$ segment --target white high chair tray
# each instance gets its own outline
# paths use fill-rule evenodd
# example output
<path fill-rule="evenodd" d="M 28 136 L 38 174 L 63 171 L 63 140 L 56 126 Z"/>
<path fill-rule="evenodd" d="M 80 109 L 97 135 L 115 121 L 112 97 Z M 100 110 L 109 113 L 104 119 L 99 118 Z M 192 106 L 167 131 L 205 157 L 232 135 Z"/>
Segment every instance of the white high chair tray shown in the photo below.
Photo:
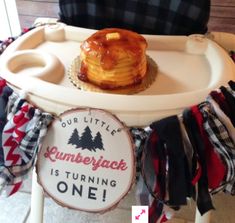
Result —
<path fill-rule="evenodd" d="M 125 95 L 95 92 L 80 90 L 73 85 L 69 79 L 67 72 L 72 62 L 80 53 L 80 46 L 81 42 L 90 36 L 95 30 L 67 26 L 61 23 L 38 27 L 25 34 L 12 43 L 2 55 L 0 59 L 0 74 L 4 78 L 16 89 L 22 89 L 28 91 L 30 99 L 38 106 L 49 112 L 60 113 L 67 109 L 75 107 L 91 107 L 105 109 L 110 111 L 116 115 L 129 126 L 142 126 L 147 125 L 153 121 L 174 114 L 179 114 L 184 108 L 203 101 L 210 91 L 217 88 L 222 85 L 226 85 L 229 80 L 234 79 L 235 71 L 234 65 L 225 51 L 214 42 L 202 36 L 196 35 L 188 36 L 166 36 L 144 35 L 148 43 L 147 54 L 155 61 L 158 66 L 158 73 L 155 81 L 149 88 L 135 95 Z"/>

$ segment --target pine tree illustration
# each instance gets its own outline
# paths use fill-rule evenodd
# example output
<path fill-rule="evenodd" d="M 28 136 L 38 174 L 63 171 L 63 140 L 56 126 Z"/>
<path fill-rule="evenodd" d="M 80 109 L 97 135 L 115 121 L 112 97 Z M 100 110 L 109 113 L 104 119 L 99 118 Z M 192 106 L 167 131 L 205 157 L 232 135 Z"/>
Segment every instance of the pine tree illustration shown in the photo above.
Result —
<path fill-rule="evenodd" d="M 93 151 L 91 150 L 95 151 L 94 145 L 92 137 L 90 128 L 87 126 L 82 134 L 82 136 L 80 138 L 80 145 L 82 148 L 83 149 L 87 149 L 91 151 Z"/>
<path fill-rule="evenodd" d="M 101 150 L 104 150 L 103 146 L 102 137 L 100 133 L 101 132 L 97 132 L 97 133 L 94 139 L 94 147 Z"/>
<path fill-rule="evenodd" d="M 76 145 L 77 149 L 79 146 L 79 141 L 80 143 L 79 137 L 78 130 L 75 128 L 71 136 L 68 141 L 68 144 Z"/>

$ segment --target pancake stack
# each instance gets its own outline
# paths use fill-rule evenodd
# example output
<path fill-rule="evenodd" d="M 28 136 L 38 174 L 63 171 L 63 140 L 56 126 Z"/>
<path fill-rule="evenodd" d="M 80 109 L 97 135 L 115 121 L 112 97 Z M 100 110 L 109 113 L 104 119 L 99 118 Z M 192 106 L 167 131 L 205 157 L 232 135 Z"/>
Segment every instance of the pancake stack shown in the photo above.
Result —
<path fill-rule="evenodd" d="M 147 72 L 147 64 L 146 53 L 147 43 L 143 36 L 139 35 L 139 34 L 128 30 L 115 28 L 108 28 L 96 32 L 81 44 L 81 52 L 80 56 L 81 66 L 77 77 L 82 81 L 90 83 L 102 89 L 106 89 L 110 90 L 115 89 L 119 89 L 128 87 L 132 87 L 141 83 Z"/>

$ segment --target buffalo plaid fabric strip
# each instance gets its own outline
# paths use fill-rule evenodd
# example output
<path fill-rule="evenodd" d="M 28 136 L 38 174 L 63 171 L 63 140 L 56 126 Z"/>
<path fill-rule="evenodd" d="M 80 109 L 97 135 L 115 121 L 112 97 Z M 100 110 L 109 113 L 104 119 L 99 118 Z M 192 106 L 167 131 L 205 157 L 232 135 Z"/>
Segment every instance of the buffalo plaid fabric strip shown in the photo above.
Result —
<path fill-rule="evenodd" d="M 47 132 L 47 128 L 53 119 L 53 117 L 51 114 L 43 112 L 41 112 L 38 110 L 35 111 L 38 112 L 37 116 L 38 116 L 37 120 L 34 124 L 33 126 L 31 123 L 32 128 L 27 132 L 25 136 L 22 140 L 20 144 L 19 149 L 25 153 L 29 158 L 31 160 L 34 162 L 37 154 L 38 153 L 38 149 L 42 142 L 43 137 L 45 136 Z M 33 162 L 32 165 L 34 164 Z"/>
<path fill-rule="evenodd" d="M 0 153 L 0 167 L 4 162 L 4 157 L 2 147 L 2 135 L 3 129 L 6 123 L 7 119 L 7 114 L 6 107 L 7 109 L 8 99 L 11 94 L 12 94 L 13 90 L 7 86 L 4 86 L 1 90 L 0 103 L 0 134 L 0 148 L 1 146 Z"/>
<path fill-rule="evenodd" d="M 235 129 L 230 119 L 229 118 L 219 106 L 215 100 L 209 95 L 206 99 L 206 101 L 208 101 L 211 105 L 217 116 L 222 123 L 223 123 L 227 130 L 229 134 L 229 135 L 233 141 L 234 144 L 235 142 Z"/>
<path fill-rule="evenodd" d="M 164 211 L 168 213 L 169 211 L 170 213 L 170 208 L 167 209 L 166 205 L 162 202 L 154 198 L 149 192 L 149 191 L 141 174 L 141 159 L 143 151 L 146 141 L 149 136 L 150 132 L 151 134 L 151 129 L 149 128 L 141 129 L 143 128 L 136 128 L 132 127 L 134 128 L 130 128 L 130 131 L 135 145 L 136 167 L 136 178 L 137 184 L 136 191 L 136 195 L 138 202 L 142 205 L 146 205 L 150 206 L 149 213 L 149 221 L 150 223 L 154 223 L 161 218 L 164 219 L 168 220 L 163 213 Z M 149 184 L 154 185 L 155 185 L 154 177 L 154 174 L 152 174 L 153 177 L 150 178 L 151 183 Z M 152 168 L 150 167 L 151 169 L 144 170 L 151 173 L 152 173 Z M 161 222 L 165 222 L 163 219 Z M 150 164 L 149 162 L 146 163 Z"/>
<path fill-rule="evenodd" d="M 204 102 L 199 105 L 199 106 L 204 118 L 204 126 L 205 130 L 207 133 L 210 141 L 213 145 L 217 152 L 221 157 L 225 164 L 227 168 L 227 173 L 225 181 L 220 187 L 212 191 L 211 193 L 214 194 L 222 190 L 225 192 L 231 193 L 233 196 L 235 193 L 235 183 L 234 185 L 235 177 L 235 171 L 234 167 L 235 157 L 235 146 L 233 142 L 230 137 L 226 128 L 223 124 L 218 118 L 214 112 L 212 107 L 211 107 L 210 103 L 206 102 Z"/>
<path fill-rule="evenodd" d="M 174 210 L 169 206 L 165 203 L 165 199 L 167 196 L 166 188 L 167 189 L 166 183 L 167 179 L 167 172 L 166 168 L 167 162 L 164 146 L 158 136 L 155 130 L 148 128 L 148 134 L 142 154 L 142 158 L 141 162 L 142 170 L 141 169 L 142 174 L 139 178 L 137 185 L 136 193 L 138 198 L 141 205 L 149 205 L 149 223 L 164 222 L 168 221 L 174 214 Z"/>
<path fill-rule="evenodd" d="M 230 92 L 235 99 L 235 82 L 231 80 L 230 80 L 228 84 L 230 85 L 225 89 L 229 90 L 227 91 Z"/>
<path fill-rule="evenodd" d="M 28 112 L 31 106 L 29 104 L 23 103 L 21 108 L 17 112 L 14 116 L 10 116 L 11 118 L 6 124 L 3 130 L 2 137 L 2 144 L 4 156 L 4 165 L 6 168 L 14 166 L 21 166 L 23 163 L 28 162 L 28 159 L 23 152 L 19 150 L 18 146 L 20 142 L 25 135 L 25 130 L 28 123 L 30 119 Z M 6 192 L 6 195 L 9 196 L 19 190 L 23 182 L 22 179 L 17 178 L 12 181 L 14 182 L 8 182 L 6 188 L 4 188 Z M 10 173 L 14 176 L 15 176 L 14 173 Z"/>
<path fill-rule="evenodd" d="M 59 0 L 60 14 L 60 20 L 65 23 L 71 25 L 81 27 L 96 29 L 109 28 L 107 27 L 123 28 L 146 34 L 179 35 L 187 35 L 195 33 L 206 33 L 210 10 L 210 0 L 104 0 L 100 1 L 90 0 Z"/>
<path fill-rule="evenodd" d="M 4 174 L 5 180 L 7 183 L 5 190 L 10 188 L 15 184 L 18 182 L 23 182 L 23 181 L 28 175 L 35 163 L 37 154 L 43 138 L 46 134 L 48 125 L 49 125 L 53 118 L 54 117 L 50 114 L 42 112 L 37 109 L 38 113 L 36 116 L 38 117 L 36 122 L 28 124 L 28 126 L 32 127 L 26 134 L 24 138 L 22 140 L 19 146 L 19 149 L 25 153 L 24 155 L 28 157 L 28 162 L 24 162 L 24 164 L 7 167 L 8 168 L 4 171 L 7 173 Z M 2 176 L 0 176 L 0 180 Z"/>
<path fill-rule="evenodd" d="M 7 166 L 18 165 L 22 164 L 23 159 L 23 155 L 19 149 L 18 146 L 20 142 L 25 135 L 25 130 L 30 118 L 28 114 L 29 109 L 30 105 L 24 103 L 19 111 L 13 116 L 10 117 L 12 117 L 6 124 L 3 130 L 2 137 L 2 143 L 5 161 L 4 165 Z"/>
<path fill-rule="evenodd" d="M 141 172 L 141 158 L 143 150 L 143 148 L 145 144 L 145 142 L 149 134 L 149 130 L 146 128 L 147 129 L 140 128 L 136 128 L 132 127 L 131 129 L 130 127 L 130 132 L 132 136 L 134 142 L 135 148 L 136 166 L 136 180 L 138 180 Z"/>
<path fill-rule="evenodd" d="M 9 101 L 8 105 L 9 113 L 7 117 L 7 121 L 4 127 L 2 137 L 2 149 L 4 156 L 4 163 L 0 167 L 0 191 L 1 195 L 4 192 L 6 196 L 10 196 L 19 190 L 24 180 L 34 165 L 36 159 L 37 153 L 43 138 L 46 134 L 48 125 L 52 121 L 53 117 L 51 114 L 42 111 L 34 107 L 29 103 L 20 96 L 14 92 L 9 97 Z"/>
<path fill-rule="evenodd" d="M 9 96 L 7 107 L 6 111 L 7 110 L 8 117 L 7 118 L 8 120 L 16 113 L 19 106 L 20 106 L 19 102 L 23 100 L 25 97 L 25 95 L 24 94 L 20 95 L 14 92 Z"/>

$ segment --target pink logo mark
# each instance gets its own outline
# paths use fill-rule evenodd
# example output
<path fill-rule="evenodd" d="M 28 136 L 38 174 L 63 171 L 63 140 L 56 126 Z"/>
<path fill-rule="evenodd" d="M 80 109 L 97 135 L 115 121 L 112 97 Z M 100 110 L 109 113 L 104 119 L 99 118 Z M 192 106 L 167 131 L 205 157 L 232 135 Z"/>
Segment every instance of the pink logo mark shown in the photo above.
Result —
<path fill-rule="evenodd" d="M 149 207 L 147 206 L 132 206 L 132 223 L 148 223 L 148 213 Z"/>
<path fill-rule="evenodd" d="M 140 216 L 146 213 L 145 209 L 142 209 L 140 214 L 135 216 L 135 219 L 138 220 L 140 219 L 138 218 L 142 217 Z"/>

